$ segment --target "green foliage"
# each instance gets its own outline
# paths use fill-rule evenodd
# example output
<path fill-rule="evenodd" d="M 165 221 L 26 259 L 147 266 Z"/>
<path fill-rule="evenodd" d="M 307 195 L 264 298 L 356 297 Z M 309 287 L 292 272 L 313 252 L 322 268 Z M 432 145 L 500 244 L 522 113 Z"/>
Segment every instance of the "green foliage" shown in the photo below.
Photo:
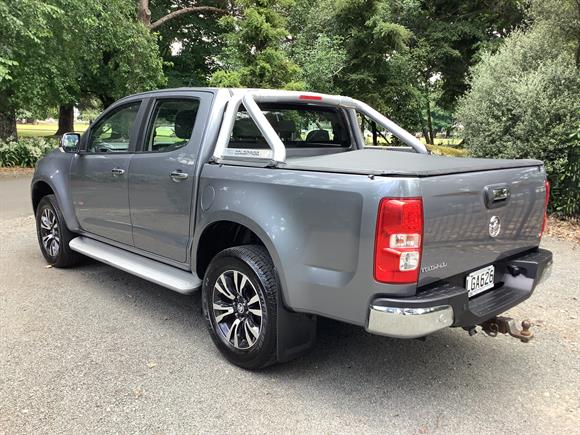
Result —
<path fill-rule="evenodd" d="M 444 109 L 453 109 L 457 99 L 468 89 L 467 78 L 468 69 L 478 58 L 479 49 L 484 46 L 492 50 L 516 27 L 522 23 L 525 2 L 521 0 L 509 0 L 491 1 L 473 0 L 469 1 L 461 0 L 427 1 L 421 2 L 417 0 L 393 0 L 393 9 L 396 13 L 396 20 L 414 32 L 410 43 L 411 55 L 415 61 L 423 88 L 433 83 L 433 78 L 438 77 L 439 94 L 437 104 Z"/>
<path fill-rule="evenodd" d="M 37 53 L 43 42 L 52 35 L 49 23 L 51 19 L 62 15 L 62 10 L 38 0 L 28 0 L 10 1 L 0 0 L 0 33 L 1 37 L 0 50 L 0 83 L 14 79 L 14 70 L 20 66 L 23 57 Z M 19 50 L 21 47 L 24 51 Z"/>
<path fill-rule="evenodd" d="M 168 87 L 197 86 L 207 86 L 210 75 L 220 68 L 216 61 L 223 48 L 225 30 L 219 23 L 219 14 L 192 14 L 182 15 L 167 22 L 155 30 L 158 40 L 159 49 L 164 61 L 164 69 Z M 188 0 L 150 0 L 150 6 L 153 22 L 178 8 L 191 6 L 192 2 Z M 224 3 L 219 0 L 202 2 L 206 5 L 221 7 Z M 178 48 L 177 52 L 172 45 L 177 42 Z"/>
<path fill-rule="evenodd" d="M 266 0 L 244 0 L 239 2 L 243 9 L 241 18 L 230 16 L 225 17 L 220 20 L 221 24 L 228 32 L 226 38 L 226 47 L 220 59 L 223 64 L 223 68 L 212 75 L 210 81 L 211 86 L 241 87 L 290 88 L 295 89 L 304 86 L 297 81 L 300 70 L 296 64 L 289 59 L 287 53 L 283 50 L 282 45 L 289 32 L 285 28 L 286 21 L 281 11 L 292 5 L 292 1 Z"/>
<path fill-rule="evenodd" d="M 577 36 L 569 29 L 580 29 L 580 18 L 573 0 L 544 2 L 536 0 L 532 11 L 534 22 L 528 30 L 515 32 L 505 40 L 504 44 L 495 54 L 485 53 L 480 63 L 472 69 L 471 91 L 461 100 L 457 116 L 464 126 L 466 145 L 472 155 L 481 157 L 536 158 L 544 161 L 547 173 L 552 186 L 551 210 L 565 216 L 578 216 L 580 212 L 580 139 L 579 135 L 580 111 L 580 75 L 576 65 Z"/>
<path fill-rule="evenodd" d="M 292 49 L 292 57 L 301 67 L 302 71 L 301 76 L 305 84 L 305 88 L 311 91 L 326 93 L 340 94 L 344 91 L 335 83 L 344 66 L 347 56 L 342 37 L 336 36 L 319 35 L 313 42 L 298 45 Z"/>
<path fill-rule="evenodd" d="M 399 74 L 407 71 L 405 58 L 398 53 L 405 50 L 411 35 L 410 31 L 404 27 L 391 21 L 391 13 L 386 2 L 378 0 L 344 0 L 335 2 L 330 25 L 343 39 L 347 57 L 344 68 L 337 78 L 337 85 L 343 89 L 347 94 L 361 98 L 381 111 L 390 115 L 394 112 L 392 104 L 393 100 L 388 93 L 387 83 L 391 82 Z M 403 92 L 398 100 L 403 100 L 405 96 Z"/>
<path fill-rule="evenodd" d="M 44 1 L 30 0 L 8 1 L 0 0 L 0 120 L 13 118 L 16 109 L 24 109 L 40 117 L 47 116 L 46 108 L 77 103 L 87 95 L 98 96 L 105 106 L 120 97 L 134 92 L 154 88 L 164 83 L 162 64 L 155 38 L 142 24 L 137 22 L 134 3 L 123 0 L 102 0 L 87 2 L 83 0 L 52 0 Z M 7 133 L 0 127 L 0 135 Z"/>
<path fill-rule="evenodd" d="M 324 92 L 351 95 L 370 104 L 411 130 L 418 128 L 421 122 L 420 101 L 421 96 L 416 85 L 416 73 L 408 55 L 407 45 L 412 35 L 408 29 L 395 21 L 390 2 L 383 0 L 321 0 L 317 1 L 299 0 L 289 17 L 289 28 L 292 34 L 292 45 L 289 49 L 290 54 L 302 69 L 301 77 L 309 89 Z"/>
<path fill-rule="evenodd" d="M 38 160 L 53 150 L 58 147 L 58 140 L 39 137 L 31 138 L 10 139 L 7 141 L 0 140 L 0 167 L 34 167 Z"/>
<path fill-rule="evenodd" d="M 439 131 L 449 131 L 453 128 L 454 124 L 453 113 L 449 110 L 447 110 L 439 106 L 435 106 L 432 111 L 432 118 L 433 126 L 434 130 Z"/>
<path fill-rule="evenodd" d="M 128 94 L 155 88 L 164 83 L 161 59 L 156 41 L 156 36 L 151 34 L 148 29 L 136 20 L 136 11 L 133 3 L 122 0 L 104 0 L 88 2 L 84 0 L 49 0 L 67 13 L 53 24 L 53 37 L 45 48 L 50 54 L 49 66 L 54 70 L 52 81 L 48 84 L 46 98 L 58 104 L 71 103 L 78 103 L 80 99 L 89 95 L 98 97 L 105 106 L 117 99 Z"/>

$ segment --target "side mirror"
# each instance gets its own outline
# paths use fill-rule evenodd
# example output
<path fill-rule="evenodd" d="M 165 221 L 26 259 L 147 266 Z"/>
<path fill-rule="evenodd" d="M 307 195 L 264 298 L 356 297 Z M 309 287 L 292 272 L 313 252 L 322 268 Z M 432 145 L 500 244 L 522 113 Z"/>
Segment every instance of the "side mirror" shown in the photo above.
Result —
<path fill-rule="evenodd" d="M 78 151 L 78 147 L 80 140 L 81 135 L 79 133 L 75 133 L 69 132 L 71 133 L 66 133 L 61 136 L 60 146 L 63 151 L 69 153 L 75 153 Z"/>

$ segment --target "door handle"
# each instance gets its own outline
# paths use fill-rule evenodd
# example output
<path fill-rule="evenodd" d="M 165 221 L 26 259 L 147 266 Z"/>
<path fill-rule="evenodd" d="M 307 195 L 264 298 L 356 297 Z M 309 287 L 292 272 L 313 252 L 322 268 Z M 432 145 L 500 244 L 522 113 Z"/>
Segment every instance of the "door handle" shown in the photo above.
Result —
<path fill-rule="evenodd" d="M 125 172 L 125 170 L 120 168 L 113 168 L 111 171 L 113 175 L 123 175 Z"/>
<path fill-rule="evenodd" d="M 183 172 L 180 170 L 175 170 L 170 173 L 170 177 L 174 180 L 172 181 L 180 181 L 188 179 L 189 175 L 188 174 Z"/>

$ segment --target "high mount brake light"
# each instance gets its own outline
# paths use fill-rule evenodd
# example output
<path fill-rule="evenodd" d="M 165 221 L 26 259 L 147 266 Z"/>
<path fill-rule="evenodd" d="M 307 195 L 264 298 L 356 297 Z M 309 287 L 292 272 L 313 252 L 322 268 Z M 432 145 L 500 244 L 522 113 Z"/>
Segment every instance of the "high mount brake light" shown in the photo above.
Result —
<path fill-rule="evenodd" d="M 544 217 L 542 225 L 540 235 L 539 233 L 540 239 L 541 239 L 545 230 L 547 226 L 547 217 L 548 219 L 547 210 L 550 197 L 550 183 L 546 179 L 545 184 L 545 200 L 544 213 Z"/>
<path fill-rule="evenodd" d="M 322 99 L 322 97 L 321 96 L 313 95 L 300 95 L 298 98 L 301 100 L 306 100 L 321 101 Z"/>
<path fill-rule="evenodd" d="M 380 201 L 377 219 L 375 238 L 374 279 L 380 282 L 396 284 L 411 283 L 417 283 L 419 274 L 422 248 L 423 228 L 423 213 L 422 198 L 385 198 Z"/>

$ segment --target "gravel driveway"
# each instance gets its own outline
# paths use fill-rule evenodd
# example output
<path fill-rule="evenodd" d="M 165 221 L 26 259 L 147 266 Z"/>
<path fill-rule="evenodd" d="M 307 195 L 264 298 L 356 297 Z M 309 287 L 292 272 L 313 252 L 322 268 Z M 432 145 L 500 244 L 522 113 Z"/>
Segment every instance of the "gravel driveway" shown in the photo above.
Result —
<path fill-rule="evenodd" d="M 200 295 L 183 296 L 91 260 L 72 270 L 47 268 L 37 245 L 28 196 L 28 178 L 0 179 L 0 433 L 126 433 L 133 432 L 166 433 L 201 432 L 236 433 L 351 433 L 355 432 L 420 434 L 559 433 L 579 433 L 580 360 L 579 355 L 580 247 L 571 242 L 546 238 L 542 245 L 555 253 L 553 277 L 532 298 L 509 314 L 529 317 L 535 323 L 536 339 L 525 345 L 509 337 L 491 338 L 479 333 L 473 337 L 461 330 L 445 330 L 423 341 L 403 341 L 370 335 L 360 328 L 326 320 L 320 322 L 318 345 L 304 358 L 257 373 L 243 371 L 223 361 L 206 332 L 200 309 Z"/>

